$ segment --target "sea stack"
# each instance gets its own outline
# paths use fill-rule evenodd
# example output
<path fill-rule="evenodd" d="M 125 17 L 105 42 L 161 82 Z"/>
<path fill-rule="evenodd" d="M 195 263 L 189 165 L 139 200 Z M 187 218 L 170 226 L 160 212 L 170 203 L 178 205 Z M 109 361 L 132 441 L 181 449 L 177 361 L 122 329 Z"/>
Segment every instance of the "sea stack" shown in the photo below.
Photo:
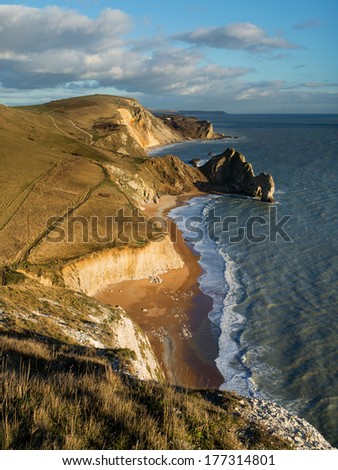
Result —
<path fill-rule="evenodd" d="M 242 194 L 259 198 L 265 202 L 274 202 L 273 196 L 275 188 L 273 177 L 267 173 L 261 173 L 255 176 L 251 165 L 241 153 L 232 148 L 228 148 L 221 154 L 213 157 L 199 169 L 207 178 L 211 185 L 213 190 L 228 193 Z"/>

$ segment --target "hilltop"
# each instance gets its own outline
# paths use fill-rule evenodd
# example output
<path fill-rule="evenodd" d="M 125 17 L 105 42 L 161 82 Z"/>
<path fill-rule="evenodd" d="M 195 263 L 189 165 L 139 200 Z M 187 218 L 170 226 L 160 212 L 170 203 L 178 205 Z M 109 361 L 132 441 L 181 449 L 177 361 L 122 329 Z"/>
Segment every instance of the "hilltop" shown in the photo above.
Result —
<path fill-rule="evenodd" d="M 161 160 L 146 157 L 146 146 L 178 141 L 182 138 L 181 134 L 153 116 L 134 100 L 108 96 L 90 96 L 53 102 L 43 105 L 19 108 L 0 107 L 1 171 L 0 180 L 5 187 L 0 196 L 1 215 L 0 219 L 1 243 L 0 265 L 45 264 L 61 259 L 72 258 L 103 248 L 93 241 L 85 244 L 75 242 L 71 247 L 60 244 L 58 248 L 45 242 L 47 235 L 53 231 L 53 222 L 45 224 L 52 216 L 60 224 L 69 215 L 89 217 L 94 213 L 99 217 L 99 233 L 105 214 L 114 215 L 117 209 L 123 207 L 131 211 L 157 199 L 162 193 L 176 194 L 194 188 L 194 182 L 201 177 L 196 170 L 184 165 L 174 157 Z M 105 245 L 114 245 L 115 233 Z"/>

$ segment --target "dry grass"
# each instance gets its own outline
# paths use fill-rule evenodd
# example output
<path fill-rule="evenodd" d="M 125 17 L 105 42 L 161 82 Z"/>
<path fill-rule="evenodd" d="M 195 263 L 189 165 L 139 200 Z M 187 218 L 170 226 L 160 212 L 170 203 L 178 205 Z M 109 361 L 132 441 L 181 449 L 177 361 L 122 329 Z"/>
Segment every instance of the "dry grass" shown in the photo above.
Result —
<path fill-rule="evenodd" d="M 53 216 L 62 225 L 69 214 L 89 219 L 94 216 L 98 218 L 100 234 L 105 232 L 105 215 L 115 216 L 116 210 L 126 205 L 133 209 L 138 206 L 144 190 L 160 194 L 168 192 L 176 194 L 192 188 L 193 169 L 180 164 L 180 169 L 172 160 L 154 166 L 149 163 L 144 151 L 123 127 L 96 145 L 93 139 L 95 132 L 92 125 L 100 119 L 117 119 L 119 108 L 140 109 L 129 100 L 116 97 L 94 96 L 53 102 L 47 105 L 18 108 L 0 107 L 0 182 L 4 188 L 0 195 L 0 230 L 0 266 L 11 265 L 37 264 L 41 265 L 55 261 L 60 262 L 65 258 L 73 258 L 103 248 L 103 244 L 91 239 L 88 243 L 83 243 L 78 236 L 73 243 L 54 243 L 46 243 L 46 238 L 53 229 L 47 222 Z M 108 165 L 113 164 L 123 174 L 128 176 L 134 187 L 109 174 Z M 137 195 L 134 178 L 137 173 L 141 177 L 141 186 Z M 156 119 L 149 115 L 149 126 L 154 126 L 154 131 L 158 132 Z M 123 147 L 123 155 L 116 150 Z M 118 145 L 115 139 L 122 140 Z"/>
<path fill-rule="evenodd" d="M 0 181 L 5 189 L 1 192 L 0 201 L 1 214 L 0 223 L 1 232 L 0 239 L 1 247 L 0 264 L 4 265 L 22 261 L 46 230 L 46 223 L 49 217 L 58 216 L 62 217 L 68 209 L 79 205 L 104 178 L 103 170 L 93 158 L 100 153 L 54 129 L 50 117 L 28 111 L 0 108 L 0 138 L 1 142 L 0 161 Z M 77 152 L 78 156 L 72 155 Z"/>
<path fill-rule="evenodd" d="M 113 372 L 109 360 L 85 348 L 77 348 L 58 343 L 44 342 L 40 340 L 6 336 L 2 336 L 3 376 L 3 395 L 1 444 L 3 449 L 244 449 L 278 449 L 287 447 L 286 443 L 274 436 L 270 436 L 262 429 L 244 421 L 236 412 L 239 397 L 226 393 L 179 390 L 169 386 L 138 381 Z"/>
<path fill-rule="evenodd" d="M 115 348 L 115 332 L 121 313 L 119 309 L 109 307 L 99 303 L 95 299 L 60 288 L 42 286 L 37 283 L 35 287 L 28 282 L 16 285 L 0 286 L 0 333 L 19 333 L 23 335 L 35 334 L 42 335 L 55 340 L 64 341 L 71 344 L 78 344 L 91 345 L 90 338 L 103 342 L 107 348 Z M 82 336 L 81 342 L 76 333 Z"/>

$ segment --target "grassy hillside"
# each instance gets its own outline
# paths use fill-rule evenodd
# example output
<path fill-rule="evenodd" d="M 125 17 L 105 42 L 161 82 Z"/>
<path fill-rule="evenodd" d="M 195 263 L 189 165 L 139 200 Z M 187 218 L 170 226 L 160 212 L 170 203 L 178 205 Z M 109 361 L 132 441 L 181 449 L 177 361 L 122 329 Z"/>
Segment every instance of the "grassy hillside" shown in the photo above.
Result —
<path fill-rule="evenodd" d="M 105 215 L 115 216 L 117 209 L 124 208 L 131 213 L 138 210 L 145 203 L 155 200 L 163 193 L 175 194 L 194 188 L 194 182 L 202 177 L 197 170 L 185 166 L 177 159 L 167 158 L 160 162 L 146 157 L 143 146 L 153 142 L 162 143 L 180 138 L 160 120 L 154 117 L 133 100 L 116 97 L 100 96 L 91 96 L 53 102 L 45 105 L 19 108 L 0 107 L 0 137 L 1 141 L 0 160 L 0 183 L 4 189 L 0 193 L 0 246 L 0 266 L 11 265 L 23 266 L 33 264 L 44 265 L 83 255 L 104 247 L 91 238 L 83 242 L 80 227 L 75 227 L 74 243 L 45 243 L 48 236 L 58 225 L 67 224 L 70 217 L 98 218 L 98 233 L 105 233 Z M 118 241 L 117 233 L 113 231 L 105 246 L 115 246 Z M 141 231 L 141 239 L 147 239 L 150 233 Z"/>
<path fill-rule="evenodd" d="M 25 337 L 2 336 L 3 376 L 3 405 L 2 414 L 3 432 L 1 438 L 2 449 L 287 449 L 290 445 L 282 439 L 269 434 L 263 426 L 245 421 L 239 412 L 245 405 L 239 397 L 228 393 L 215 391 L 191 391 L 176 389 L 163 384 L 142 382 L 120 374 L 114 371 L 108 358 L 92 349 L 70 346 L 61 342 L 50 342 L 43 338 L 29 339 Z"/>

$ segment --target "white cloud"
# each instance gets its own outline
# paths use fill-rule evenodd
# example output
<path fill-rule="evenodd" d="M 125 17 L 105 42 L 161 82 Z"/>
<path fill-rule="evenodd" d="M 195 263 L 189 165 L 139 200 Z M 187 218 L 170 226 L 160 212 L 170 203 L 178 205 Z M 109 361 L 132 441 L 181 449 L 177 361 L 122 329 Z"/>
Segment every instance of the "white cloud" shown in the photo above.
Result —
<path fill-rule="evenodd" d="M 94 50 L 99 48 L 106 49 L 121 43 L 120 36 L 130 31 L 132 27 L 132 22 L 128 15 L 119 10 L 106 9 L 101 12 L 97 19 L 91 19 L 73 10 L 66 10 L 53 5 L 42 9 L 16 5 L 0 5 L 0 51 L 6 51 L 32 53 L 40 53 L 50 50 L 61 49 Z"/>
<path fill-rule="evenodd" d="M 221 27 L 203 28 L 199 28 L 191 32 L 176 34 L 174 38 L 181 41 L 196 45 L 202 45 L 215 48 L 224 49 L 243 49 L 252 52 L 260 52 L 275 49 L 292 49 L 298 47 L 281 37 L 269 37 L 264 30 L 251 23 L 236 23 Z"/>

